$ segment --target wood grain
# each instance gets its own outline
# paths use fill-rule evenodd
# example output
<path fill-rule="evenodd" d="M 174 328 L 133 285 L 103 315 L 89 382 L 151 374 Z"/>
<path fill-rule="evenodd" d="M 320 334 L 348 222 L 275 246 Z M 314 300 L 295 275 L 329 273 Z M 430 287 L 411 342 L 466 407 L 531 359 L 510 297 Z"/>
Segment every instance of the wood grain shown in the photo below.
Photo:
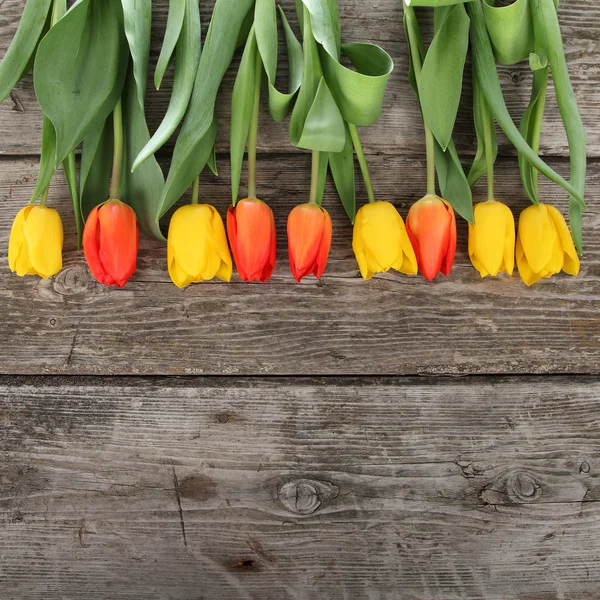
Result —
<path fill-rule="evenodd" d="M 334 241 L 328 269 L 320 283 L 310 277 L 298 286 L 290 275 L 286 255 L 285 227 L 287 212 L 308 197 L 309 157 L 301 153 L 294 157 L 260 156 L 258 190 L 275 208 L 279 239 L 279 262 L 273 279 L 268 285 L 213 283 L 177 290 L 167 277 L 164 246 L 145 240 L 141 249 L 138 272 L 124 290 L 109 289 L 94 282 L 76 248 L 70 203 L 62 182 L 52 186 L 51 205 L 59 207 L 67 227 L 64 271 L 52 279 L 18 278 L 8 271 L 6 250 L 11 220 L 32 192 L 37 167 L 33 161 L 7 160 L 0 162 L 0 331 L 0 373 L 140 374 L 289 374 L 540 373 L 598 373 L 600 368 L 600 217 L 593 203 L 585 221 L 586 250 L 580 277 L 559 276 L 528 289 L 517 277 L 482 280 L 468 261 L 466 226 L 461 222 L 459 251 L 453 275 L 433 283 L 389 273 L 366 283 L 360 279 L 351 247 L 351 227 L 330 185 L 325 201 L 334 219 Z M 424 163 L 417 158 L 373 156 L 373 174 L 380 197 L 394 201 L 403 215 L 423 191 Z M 500 160 L 497 177 L 499 196 L 518 210 L 527 205 L 523 192 L 515 193 L 519 182 L 515 159 Z M 223 215 L 229 200 L 226 162 L 219 179 L 205 178 L 201 197 L 215 203 Z M 543 198 L 565 210 L 560 188 L 544 183 Z M 600 197 L 600 164 L 591 165 L 589 198 Z M 566 164 L 559 160 L 554 165 L 565 173 Z"/>
<path fill-rule="evenodd" d="M 340 5 L 344 41 L 362 40 L 380 44 L 390 53 L 396 64 L 389 86 L 382 117 L 379 124 L 363 132 L 366 151 L 409 155 L 424 154 L 424 142 L 417 106 L 408 84 L 408 55 L 402 23 L 401 1 L 395 0 L 371 0 L 367 17 L 362 0 L 341 0 Z M 600 124 L 595 114 L 600 100 L 600 6 L 587 0 L 563 0 L 560 15 L 569 67 L 587 131 L 590 156 L 600 156 Z M 41 135 L 41 116 L 33 88 L 32 77 L 28 76 L 0 107 L 0 154 L 11 155 L 38 154 Z M 528 104 L 531 85 L 531 74 L 527 63 L 511 67 L 503 67 L 499 70 L 509 109 L 517 121 Z M 543 154 L 567 156 L 568 148 L 559 113 L 551 92 L 541 149 Z M 460 151 L 466 155 L 474 154 L 474 136 L 471 113 L 470 66 L 467 70 L 464 100 L 456 128 L 456 141 Z M 263 111 L 258 147 L 262 151 L 292 152 L 286 122 L 275 125 Z M 0 4 L 0 57 L 4 53 L 16 29 L 25 0 L 13 0 Z M 219 127 L 218 149 L 223 152 L 228 148 L 231 93 L 237 61 L 223 83 L 222 99 L 218 103 Z M 172 75 L 170 70 L 165 79 L 165 86 L 158 94 L 150 84 L 147 102 L 148 119 L 152 130 L 158 126 L 167 108 Z M 166 22 L 167 0 L 155 0 L 155 31 L 151 63 L 152 71 L 159 54 L 161 34 Z M 204 29 L 208 26 L 213 0 L 202 0 L 201 4 Z M 280 4 L 294 23 L 293 0 L 282 0 Z M 514 154 L 513 147 L 502 137 L 499 151 L 503 154 Z M 431 15 L 425 12 L 422 16 L 425 34 L 431 31 Z M 282 64 L 281 85 L 285 87 L 286 69 Z"/>
<path fill-rule="evenodd" d="M 597 409 L 600 393 L 598 378 L 410 379 L 205 379 L 200 380 L 0 378 L 0 519 L 0 580 L 4 594 L 12 600 L 38 597 L 42 589 L 45 600 L 95 598 L 151 600 L 341 598 L 469 598 L 506 600 L 528 598 L 593 598 L 600 584 L 599 497 L 600 434 Z"/>

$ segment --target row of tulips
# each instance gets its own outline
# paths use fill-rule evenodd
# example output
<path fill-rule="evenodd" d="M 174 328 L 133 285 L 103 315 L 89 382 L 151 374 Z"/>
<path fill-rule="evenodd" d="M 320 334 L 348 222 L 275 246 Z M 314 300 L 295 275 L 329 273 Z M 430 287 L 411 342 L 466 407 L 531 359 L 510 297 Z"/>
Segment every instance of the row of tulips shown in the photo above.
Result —
<path fill-rule="evenodd" d="M 173 283 L 180 288 L 216 278 L 230 282 L 233 266 L 229 245 L 241 280 L 266 282 L 271 276 L 276 264 L 276 232 L 273 212 L 267 204 L 257 199 L 243 199 L 227 211 L 227 235 L 221 216 L 212 205 L 194 203 L 181 207 L 172 215 L 168 237 L 168 270 Z M 353 248 L 362 277 L 368 280 L 375 274 L 393 269 L 407 275 L 421 274 L 430 281 L 440 273 L 448 276 L 452 270 L 457 244 L 455 215 L 450 205 L 436 196 L 428 195 L 414 204 L 408 214 L 406 225 L 395 207 L 389 202 L 372 202 L 359 209 L 354 227 Z M 514 273 L 516 236 L 516 264 L 523 281 L 528 285 L 561 272 L 578 275 L 580 263 L 565 219 L 555 207 L 543 204 L 530 206 L 521 213 L 517 237 L 513 215 L 509 207 L 497 201 L 488 201 L 475 205 L 475 225 L 469 225 L 469 257 L 482 277 Z M 136 270 L 139 240 L 139 233 L 135 211 L 119 200 L 111 200 L 95 208 L 87 219 L 83 236 L 84 253 L 91 271 L 98 282 L 111 286 L 123 287 Z M 58 211 L 44 206 L 27 206 L 18 213 L 12 228 L 9 245 L 9 266 L 17 275 L 38 275 L 43 278 L 51 277 L 62 269 L 63 227 Z M 308 202 L 293 209 L 287 222 L 289 261 L 292 274 L 298 282 L 308 275 L 323 276 L 332 242 L 332 222 L 328 211 Z"/>
<path fill-rule="evenodd" d="M 152 0 L 80 0 L 68 9 L 66 0 L 28 0 L 18 32 L 0 66 L 0 99 L 5 99 L 21 76 L 35 63 L 34 86 L 44 115 L 40 172 L 30 205 L 18 213 L 10 238 L 9 265 L 18 274 L 54 275 L 62 266 L 62 225 L 58 214 L 46 206 L 51 177 L 61 163 L 75 210 L 77 233 L 92 273 L 101 283 L 123 287 L 136 270 L 139 232 L 164 242 L 160 221 L 192 185 L 192 204 L 178 209 L 171 218 L 167 243 L 168 274 L 178 287 L 216 278 L 230 281 L 234 260 L 241 280 L 266 282 L 273 274 L 276 258 L 275 219 L 269 206 L 257 198 L 256 181 L 260 107 L 263 88 L 267 88 L 269 113 L 278 122 L 290 115 L 290 143 L 313 153 L 309 202 L 293 209 L 287 222 L 290 268 L 296 280 L 324 274 L 331 245 L 333 222 L 322 205 L 326 174 L 330 173 L 341 201 L 354 227 L 353 246 L 361 275 L 366 279 L 391 269 L 432 280 L 439 274 L 451 274 L 457 245 L 456 214 L 469 222 L 469 257 L 482 277 L 513 273 L 515 264 L 527 286 L 563 271 L 576 276 L 580 268 L 586 168 L 585 135 L 568 75 L 555 0 L 519 0 L 509 12 L 485 0 L 403 0 L 403 18 L 410 59 L 409 79 L 423 120 L 427 158 L 427 194 L 410 209 L 406 224 L 390 202 L 377 202 L 358 128 L 375 124 L 381 113 L 385 89 L 394 67 L 391 57 L 376 44 L 342 43 L 337 0 L 298 0 L 294 4 L 302 37 L 299 42 L 281 6 L 274 0 L 215 0 L 209 32 L 202 47 L 198 1 L 170 0 L 166 34 L 154 78 L 157 89 L 176 49 L 174 84 L 168 112 L 152 137 L 145 119 L 146 85 L 151 40 Z M 216 95 L 236 49 L 244 46 L 231 99 L 230 149 L 232 201 L 225 226 L 216 208 L 198 202 L 199 178 L 206 166 L 216 174 L 215 142 L 217 134 L 215 110 Z M 518 151 L 521 177 L 532 205 L 521 214 L 517 235 L 512 210 L 495 199 L 494 165 L 498 151 L 495 125 L 499 125 Z M 538 155 L 546 93 L 551 71 L 571 150 L 570 182 L 552 170 Z M 515 64 L 529 57 L 534 74 L 533 98 L 517 129 L 502 94 L 496 63 Z M 462 94 L 463 74 L 470 47 L 473 67 L 473 113 L 478 151 L 467 176 L 452 139 Z M 570 230 L 562 214 L 539 198 L 538 171 L 569 192 Z M 289 93 L 276 89 L 278 54 L 278 14 L 288 50 Z M 182 123 L 166 181 L 154 154 Z M 423 43 L 415 6 L 433 8 L 434 36 L 428 47 Z M 354 159 L 357 159 L 370 203 L 357 210 Z M 489 201 L 473 206 L 472 188 L 486 175 Z M 247 198 L 237 201 L 245 150 L 247 154 Z M 74 151 L 82 143 L 79 179 Z"/>

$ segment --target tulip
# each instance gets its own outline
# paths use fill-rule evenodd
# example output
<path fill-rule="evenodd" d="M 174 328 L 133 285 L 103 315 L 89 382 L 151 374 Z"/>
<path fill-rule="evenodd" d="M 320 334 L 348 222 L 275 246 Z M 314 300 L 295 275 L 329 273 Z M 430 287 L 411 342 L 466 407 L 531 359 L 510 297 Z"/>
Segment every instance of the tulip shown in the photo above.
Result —
<path fill-rule="evenodd" d="M 274 216 L 269 206 L 260 200 L 247 198 L 239 201 L 235 207 L 229 206 L 227 220 L 227 229 L 230 243 L 237 269 L 242 281 L 260 281 L 264 283 L 271 277 L 276 263 L 276 234 Z"/>
<path fill-rule="evenodd" d="M 36 275 L 46 279 L 58 273 L 62 268 L 63 226 L 59 215 L 56 210 L 37 205 L 29 205 L 19 211 L 12 226 L 9 242 L 8 259 L 10 269 L 19 276 Z"/>
<path fill-rule="evenodd" d="M 414 248 L 420 272 L 431 282 L 440 271 L 447 277 L 452 270 L 456 249 L 456 222 L 453 209 L 448 202 L 432 194 L 428 194 L 412 206 L 409 212 L 406 225 L 408 234 Z"/>
<path fill-rule="evenodd" d="M 417 275 L 417 261 L 402 218 L 394 206 L 388 202 L 379 201 L 367 204 L 359 209 L 355 219 L 353 239 L 353 247 L 362 277 L 366 280 L 371 279 L 375 273 L 382 273 L 393 269 L 408 275 Z"/>
<path fill-rule="evenodd" d="M 139 241 L 139 233 L 136 215 L 133 209 L 119 200 L 109 200 L 93 209 L 86 222 L 83 235 L 83 247 L 85 256 L 90 269 L 95 278 L 101 283 L 110 286 L 123 287 L 136 270 L 136 266 Z"/>
<path fill-rule="evenodd" d="M 174 214 L 170 223 L 168 237 L 168 268 L 171 279 L 179 288 L 183 288 L 192 283 L 211 280 L 216 277 L 224 281 L 230 281 L 232 273 L 232 261 L 228 246 L 224 225 L 220 215 L 213 206 L 205 204 L 191 204 L 179 208 Z"/>
<path fill-rule="evenodd" d="M 572 275 L 578 275 L 580 268 L 580 261 L 575 248 L 572 237 L 565 220 L 561 213 L 553 206 L 542 204 L 529 206 L 520 215 L 516 248 L 517 264 L 520 275 L 524 282 L 529 286 L 544 278 L 548 278 L 562 271 Z"/>
<path fill-rule="evenodd" d="M 307 203 L 294 208 L 289 216 L 287 225 L 290 268 L 295 279 L 299 283 L 302 278 L 312 273 L 319 279 L 325 270 L 332 240 L 332 221 L 328 212 L 315 204 Z"/>
<path fill-rule="evenodd" d="M 474 225 L 469 224 L 469 254 L 472 264 L 479 272 L 482 278 L 490 275 L 495 277 L 502 272 L 506 272 L 509 276 L 513 275 L 515 258 L 515 226 L 514 217 L 509 207 L 504 204 L 493 200 L 476 204 L 474 208 Z"/>

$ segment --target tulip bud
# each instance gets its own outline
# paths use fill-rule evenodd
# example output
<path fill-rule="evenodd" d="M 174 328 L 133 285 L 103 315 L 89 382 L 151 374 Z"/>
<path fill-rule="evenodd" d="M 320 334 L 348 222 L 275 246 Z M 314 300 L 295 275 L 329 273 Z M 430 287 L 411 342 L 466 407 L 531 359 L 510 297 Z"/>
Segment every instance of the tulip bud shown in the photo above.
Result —
<path fill-rule="evenodd" d="M 572 275 L 577 275 L 580 270 L 580 261 L 575 248 L 572 237 L 565 220 L 561 213 L 554 206 L 541 204 L 530 206 L 521 213 L 519 223 L 516 247 L 516 253 L 518 269 L 521 277 L 528 286 L 533 284 L 543 278 L 548 278 L 562 271 Z"/>
<path fill-rule="evenodd" d="M 417 275 L 417 261 L 402 218 L 396 209 L 391 203 L 381 201 L 367 204 L 360 208 L 356 215 L 353 238 L 353 247 L 362 277 L 366 280 L 371 279 L 375 273 L 388 272 L 391 268 L 408 275 Z"/>
<path fill-rule="evenodd" d="M 290 266 L 292 273 L 297 282 L 311 273 L 320 278 L 325 270 L 332 240 L 332 222 L 329 213 L 317 205 L 308 203 L 295 207 L 290 213 L 287 226 L 288 236 L 288 246 Z"/>
<path fill-rule="evenodd" d="M 89 267 L 93 275 L 100 283 L 110 286 L 123 287 L 136 270 L 139 240 L 139 234 L 136 214 L 132 208 L 119 200 L 109 200 L 93 209 L 86 222 L 83 235 L 83 249 Z"/>
<path fill-rule="evenodd" d="M 224 281 L 230 281 L 232 273 L 232 261 L 227 242 L 224 225 L 220 215 L 213 206 L 205 204 L 192 204 L 181 207 L 174 213 L 170 223 L 168 237 L 168 268 L 171 279 L 179 288 L 183 288 L 192 283 L 211 280 L 216 277 Z"/>
<path fill-rule="evenodd" d="M 408 234 L 414 248 L 420 272 L 431 282 L 441 271 L 447 277 L 452 270 L 456 249 L 456 241 L 457 235 L 454 211 L 448 202 L 432 194 L 428 194 L 412 206 L 409 212 L 406 225 Z"/>
<path fill-rule="evenodd" d="M 62 268 L 63 228 L 61 219 L 57 211 L 44 206 L 30 205 L 20 210 L 15 219 L 10 233 L 8 253 L 8 260 L 10 269 L 19 276 L 30 275 L 37 275 L 44 279 L 48 278 L 58 273 Z"/>
<path fill-rule="evenodd" d="M 239 201 L 235 207 L 229 206 L 227 220 L 227 230 L 232 251 L 238 272 L 242 281 L 260 281 L 264 283 L 271 277 L 276 263 L 276 232 L 273 212 L 267 204 L 257 199 L 244 199 Z"/>
<path fill-rule="evenodd" d="M 515 226 L 514 217 L 509 207 L 502 203 L 493 200 L 476 204 L 474 208 L 474 225 L 469 224 L 469 255 L 473 265 L 483 277 L 490 275 L 495 277 L 502 272 L 506 272 L 509 276 L 513 275 L 515 258 Z"/>

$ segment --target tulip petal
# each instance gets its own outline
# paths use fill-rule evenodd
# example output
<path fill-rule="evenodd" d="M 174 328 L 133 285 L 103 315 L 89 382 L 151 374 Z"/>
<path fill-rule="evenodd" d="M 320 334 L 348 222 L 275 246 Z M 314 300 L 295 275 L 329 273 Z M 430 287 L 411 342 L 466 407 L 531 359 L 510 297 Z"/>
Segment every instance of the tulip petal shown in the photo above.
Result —
<path fill-rule="evenodd" d="M 40 206 L 34 206 L 25 219 L 24 235 L 32 270 L 45 280 L 58 273 L 62 268 L 63 228 L 60 216 L 56 210 Z"/>
<path fill-rule="evenodd" d="M 506 222 L 506 205 L 496 201 L 488 201 L 476 205 L 474 209 L 475 226 L 469 225 L 470 252 L 471 262 L 475 258 L 477 263 L 482 266 L 484 271 L 493 276 L 497 276 L 502 269 L 505 256 Z"/>
<path fill-rule="evenodd" d="M 564 251 L 564 259 L 563 270 L 567 273 L 575 276 L 579 274 L 580 270 L 580 260 L 575 247 L 571 233 L 563 216 L 554 206 L 547 205 L 550 216 L 554 223 Z"/>
<path fill-rule="evenodd" d="M 452 270 L 456 254 L 457 240 L 457 236 L 456 219 L 454 211 L 450 204 L 444 200 L 442 201 L 446 207 L 451 218 L 450 224 L 448 244 L 445 256 L 442 263 L 441 272 L 447 277 L 449 276 Z"/>
<path fill-rule="evenodd" d="M 328 212 L 323 209 L 324 217 L 324 226 L 315 267 L 314 274 L 317 278 L 321 278 L 326 268 L 330 251 L 332 240 L 332 221 Z"/>
<path fill-rule="evenodd" d="M 512 210 L 507 206 L 505 205 L 505 227 L 504 250 L 504 257 L 502 269 L 505 272 L 510 276 L 512 276 L 514 272 L 515 258 L 515 253 L 516 233 L 514 216 Z"/>
<path fill-rule="evenodd" d="M 287 226 L 288 236 L 288 250 L 291 270 L 296 281 L 300 282 L 303 277 L 317 271 L 317 261 L 325 229 L 325 210 L 314 204 L 305 204 L 295 207 L 290 213 Z"/>
<path fill-rule="evenodd" d="M 356 216 L 353 232 L 353 241 L 352 245 L 361 275 L 364 280 L 369 280 L 373 277 L 374 273 L 369 270 L 365 252 L 364 243 L 362 232 L 362 208 L 360 208 Z"/>
<path fill-rule="evenodd" d="M 276 237 L 274 215 L 269 206 L 257 199 L 245 199 L 238 202 L 235 208 L 230 207 L 228 214 L 228 232 L 232 250 L 239 275 L 243 281 L 258 281 L 265 282 L 272 275 L 276 260 Z"/>
<path fill-rule="evenodd" d="M 520 216 L 518 237 L 521 242 L 521 246 L 526 257 L 530 267 L 534 273 L 540 273 L 551 260 L 554 248 L 558 241 L 557 236 L 557 232 L 549 215 L 546 205 L 541 204 L 539 205 L 533 205 L 524 210 Z"/>
<path fill-rule="evenodd" d="M 99 226 L 97 230 L 100 260 L 105 270 L 116 286 L 123 287 L 136 271 L 139 240 L 139 235 L 136 215 L 132 208 L 118 200 L 112 200 L 100 206 L 98 213 Z"/>
<path fill-rule="evenodd" d="M 543 277 L 538 273 L 534 272 L 529 264 L 521 242 L 521 238 L 517 236 L 516 247 L 516 257 L 519 274 L 521 278 L 528 287 L 538 282 Z"/>
<path fill-rule="evenodd" d="M 33 206 L 26 206 L 18 212 L 15 218 L 10 232 L 8 254 L 8 260 L 11 271 L 22 277 L 29 274 L 35 274 L 29 258 L 25 236 L 25 224 L 27 216 L 33 208 Z"/>
<path fill-rule="evenodd" d="M 216 252 L 220 259 L 220 265 L 215 277 L 223 281 L 230 282 L 232 275 L 232 260 L 231 255 L 227 241 L 227 238 L 223 221 L 217 210 L 211 206 L 212 218 L 212 235 L 213 245 Z"/>
<path fill-rule="evenodd" d="M 401 253 L 396 263 L 393 268 L 401 273 L 408 275 L 418 275 L 418 265 L 416 255 L 403 220 L 399 213 L 396 212 L 399 221 L 400 233 L 400 239 Z"/>
<path fill-rule="evenodd" d="M 86 221 L 83 236 L 83 246 L 85 258 L 92 273 L 98 282 L 107 285 L 111 285 L 114 283 L 112 279 L 108 274 L 105 269 L 100 258 L 98 241 L 99 239 L 98 231 L 99 227 L 99 205 L 90 212 Z"/>

